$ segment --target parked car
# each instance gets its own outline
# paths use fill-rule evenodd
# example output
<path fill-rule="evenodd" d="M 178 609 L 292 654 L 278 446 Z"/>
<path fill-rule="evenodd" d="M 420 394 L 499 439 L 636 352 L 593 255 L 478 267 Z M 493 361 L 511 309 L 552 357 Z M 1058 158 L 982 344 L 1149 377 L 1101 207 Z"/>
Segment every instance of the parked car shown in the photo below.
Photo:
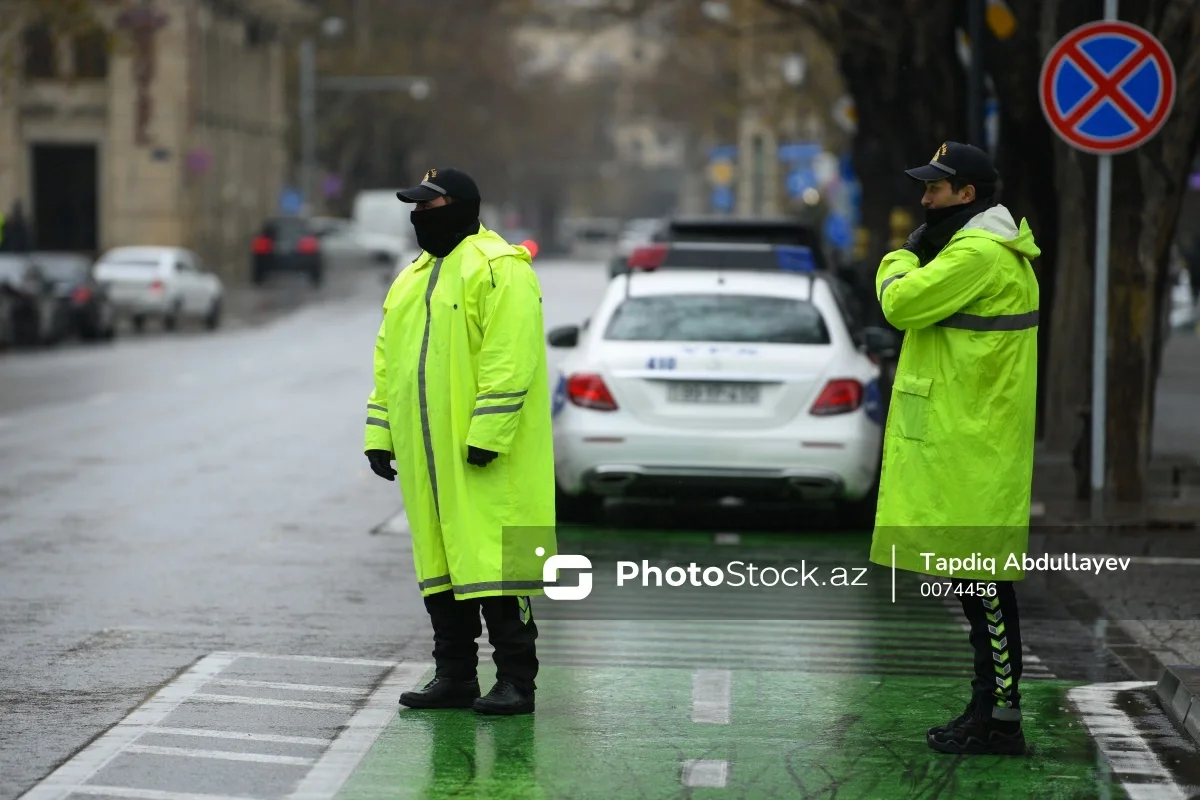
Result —
<path fill-rule="evenodd" d="M 359 268 L 382 267 L 393 267 L 399 255 L 392 238 L 382 239 L 364 232 L 353 220 L 327 217 L 312 218 L 310 223 L 314 233 L 320 241 L 322 253 L 327 264 Z"/>
<path fill-rule="evenodd" d="M 116 312 L 104 288 L 96 281 L 92 271 L 93 263 L 87 256 L 70 253 L 56 253 L 41 252 L 30 255 L 32 259 L 54 285 L 61 306 L 65 307 L 69 322 L 70 332 L 86 340 L 113 339 L 116 329 Z"/>
<path fill-rule="evenodd" d="M 306 275 L 313 286 L 320 286 L 324 276 L 324 260 L 319 232 L 309 219 L 301 217 L 282 217 L 266 220 L 259 233 L 252 241 L 252 274 L 255 285 L 262 285 L 271 273 L 292 272 Z"/>
<path fill-rule="evenodd" d="M 0 289 L 6 297 L 5 307 L 7 319 L 4 325 L 9 342 L 19 346 L 28 346 L 54 344 L 62 340 L 69 329 L 69 315 L 58 299 L 54 285 L 32 259 L 24 255 L 0 255 Z"/>
<path fill-rule="evenodd" d="M 175 330 L 184 319 L 201 320 L 209 330 L 218 328 L 220 322 L 224 287 L 219 277 L 206 269 L 198 255 L 188 249 L 169 247 L 122 247 L 109 251 L 103 255 L 94 268 L 95 278 L 104 288 L 118 313 L 129 317 L 136 330 L 142 330 L 147 319 L 158 318 L 166 330 Z"/>
<path fill-rule="evenodd" d="M 1198 321 L 1196 302 L 1196 295 L 1191 284 L 1190 276 L 1187 270 L 1180 270 L 1171 290 L 1171 301 L 1169 315 L 1169 325 L 1171 329 L 1180 330 L 1194 327 Z"/>

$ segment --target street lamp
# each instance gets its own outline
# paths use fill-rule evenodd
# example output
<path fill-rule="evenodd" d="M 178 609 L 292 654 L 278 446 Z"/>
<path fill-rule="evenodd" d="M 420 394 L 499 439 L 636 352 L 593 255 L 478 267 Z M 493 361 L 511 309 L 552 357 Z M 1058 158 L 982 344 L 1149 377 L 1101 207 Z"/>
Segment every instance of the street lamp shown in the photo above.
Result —
<path fill-rule="evenodd" d="M 314 200 L 316 163 L 316 68 L 315 39 L 310 36 L 301 41 L 300 58 L 300 78 L 301 154 L 301 190 L 306 209 L 311 209 Z M 336 17 L 328 17 L 322 21 L 320 27 L 322 35 L 326 38 L 333 39 L 340 37 L 346 27 L 343 19 Z"/>

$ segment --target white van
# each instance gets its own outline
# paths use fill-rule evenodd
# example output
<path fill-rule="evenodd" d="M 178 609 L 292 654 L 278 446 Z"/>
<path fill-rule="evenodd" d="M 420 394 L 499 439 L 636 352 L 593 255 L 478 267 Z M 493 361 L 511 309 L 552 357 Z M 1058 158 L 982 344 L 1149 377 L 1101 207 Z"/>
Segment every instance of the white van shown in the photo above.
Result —
<path fill-rule="evenodd" d="M 412 205 L 401 203 L 396 194 L 398 189 L 362 191 L 356 196 L 353 208 L 353 218 L 355 233 L 362 246 L 374 252 L 387 253 L 393 266 L 402 266 L 414 260 L 420 251 L 410 219 Z"/>

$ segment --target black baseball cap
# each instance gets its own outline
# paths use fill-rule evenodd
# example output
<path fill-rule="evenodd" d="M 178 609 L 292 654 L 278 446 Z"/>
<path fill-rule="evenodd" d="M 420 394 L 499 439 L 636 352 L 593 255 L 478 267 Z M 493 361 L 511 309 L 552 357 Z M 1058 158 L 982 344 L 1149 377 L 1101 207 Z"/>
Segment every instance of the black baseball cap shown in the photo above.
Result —
<path fill-rule="evenodd" d="M 435 199 L 440 196 L 448 196 L 458 200 L 480 200 L 479 190 L 473 179 L 464 172 L 451 168 L 435 168 L 426 172 L 421 182 L 418 186 L 398 191 L 396 196 L 404 203 L 419 203 Z"/>
<path fill-rule="evenodd" d="M 956 177 L 969 183 L 981 185 L 993 185 L 997 183 L 999 176 L 990 156 L 984 151 L 974 146 L 956 142 L 945 142 L 939 147 L 928 164 L 905 171 L 908 176 L 918 181 L 934 181 Z"/>

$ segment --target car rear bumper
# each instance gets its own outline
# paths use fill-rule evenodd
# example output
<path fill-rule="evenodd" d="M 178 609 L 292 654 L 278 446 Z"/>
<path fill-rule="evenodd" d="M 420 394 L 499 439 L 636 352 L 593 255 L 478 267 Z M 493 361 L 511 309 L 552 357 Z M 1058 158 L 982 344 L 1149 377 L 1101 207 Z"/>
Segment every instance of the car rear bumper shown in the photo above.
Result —
<path fill-rule="evenodd" d="M 585 492 L 614 497 L 703 497 L 717 499 L 723 496 L 800 501 L 855 500 L 868 495 L 877 477 L 881 450 L 881 430 L 865 419 L 860 425 L 849 424 L 840 436 L 803 437 L 772 430 L 769 434 L 697 435 L 693 432 L 675 436 L 660 434 L 612 436 L 557 432 L 555 439 L 557 482 L 567 494 Z"/>
<path fill-rule="evenodd" d="M 299 272 L 306 273 L 320 269 L 322 262 L 320 254 L 305 254 L 294 253 L 290 254 L 279 254 L 257 258 L 256 265 L 257 269 L 277 272 Z"/>

